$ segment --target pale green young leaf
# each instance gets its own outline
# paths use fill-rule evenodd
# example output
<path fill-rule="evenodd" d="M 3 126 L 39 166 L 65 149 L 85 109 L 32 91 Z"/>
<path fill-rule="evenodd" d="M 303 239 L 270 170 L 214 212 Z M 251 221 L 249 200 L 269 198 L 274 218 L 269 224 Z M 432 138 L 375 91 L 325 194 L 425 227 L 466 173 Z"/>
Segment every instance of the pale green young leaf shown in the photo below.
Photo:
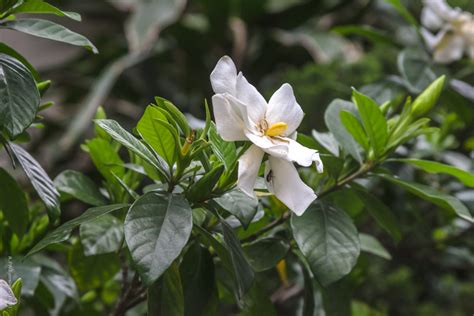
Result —
<path fill-rule="evenodd" d="M 367 151 L 369 150 L 369 142 L 368 137 L 361 123 L 357 118 L 357 117 L 350 112 L 346 111 L 341 111 L 340 114 L 341 122 L 357 142 Z"/>
<path fill-rule="evenodd" d="M 361 233 L 359 235 L 361 246 L 361 251 L 367 252 L 385 259 L 389 260 L 392 258 L 390 254 L 376 238 L 370 235 L 369 235 Z"/>

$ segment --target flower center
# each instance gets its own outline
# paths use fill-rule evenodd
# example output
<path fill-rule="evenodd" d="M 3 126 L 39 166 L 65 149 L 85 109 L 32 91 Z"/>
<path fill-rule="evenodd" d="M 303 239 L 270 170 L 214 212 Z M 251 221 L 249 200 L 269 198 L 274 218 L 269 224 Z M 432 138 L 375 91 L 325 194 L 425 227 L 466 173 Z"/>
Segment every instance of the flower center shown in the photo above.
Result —
<path fill-rule="evenodd" d="M 265 135 L 268 136 L 272 137 L 281 135 L 287 130 L 288 126 L 289 125 L 283 122 L 277 122 L 268 127 L 265 131 Z"/>

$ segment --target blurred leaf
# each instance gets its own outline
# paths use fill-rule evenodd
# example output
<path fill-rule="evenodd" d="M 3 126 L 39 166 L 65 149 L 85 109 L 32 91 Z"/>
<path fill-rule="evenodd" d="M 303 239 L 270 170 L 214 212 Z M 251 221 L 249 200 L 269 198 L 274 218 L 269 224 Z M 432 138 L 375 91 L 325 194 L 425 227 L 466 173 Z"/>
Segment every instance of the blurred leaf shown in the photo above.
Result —
<path fill-rule="evenodd" d="M 438 77 L 431 68 L 426 53 L 412 49 L 404 49 L 398 56 L 397 65 L 398 63 L 398 69 L 402 76 L 407 87 L 411 92 L 416 94 L 420 93 L 432 82 Z"/>
<path fill-rule="evenodd" d="M 31 260 L 20 257 L 13 257 L 11 263 L 13 270 L 8 272 L 9 261 L 8 257 L 0 258 L 0 279 L 8 280 L 10 272 L 11 274 L 11 279 L 14 280 L 21 278 L 23 280 L 22 289 L 22 295 L 29 296 L 29 297 L 33 296 L 38 285 L 42 268 L 35 262 Z"/>
<path fill-rule="evenodd" d="M 258 272 L 264 271 L 275 267 L 279 261 L 281 261 L 286 255 L 290 247 L 287 243 L 280 239 L 279 238 L 268 238 L 263 238 L 249 244 L 243 245 L 243 250 L 250 264 L 255 271 Z"/>
<path fill-rule="evenodd" d="M 323 286 L 327 286 L 332 283 L 340 279 L 351 271 L 357 261 L 360 251 L 360 243 L 357 230 L 352 221 L 344 212 L 332 206 L 320 203 L 310 206 L 302 216 L 291 215 L 291 226 L 296 243 L 308 261 L 312 271 L 317 279 Z"/>
<path fill-rule="evenodd" d="M 328 128 L 331 132 L 334 137 L 345 152 L 349 153 L 349 154 L 361 164 L 363 160 L 361 154 L 361 149 L 357 142 L 353 138 L 345 129 L 341 128 L 342 124 L 340 117 L 340 112 L 344 110 L 354 113 L 357 113 L 354 105 L 350 102 L 338 99 L 335 99 L 329 104 L 327 108 L 324 116 L 325 122 Z"/>
<path fill-rule="evenodd" d="M 81 21 L 81 17 L 78 13 L 61 11 L 61 10 L 54 6 L 41 0 L 27 0 L 27 1 L 16 7 L 11 11 L 12 14 L 23 13 L 46 14 L 52 14 L 63 17 L 67 17 L 77 21 Z"/>
<path fill-rule="evenodd" d="M 449 83 L 452 88 L 457 92 L 469 100 L 474 102 L 474 86 L 466 82 L 456 79 L 452 79 Z"/>
<path fill-rule="evenodd" d="M 339 156 L 339 147 L 338 143 L 332 134 L 328 132 L 329 133 L 324 133 L 316 131 L 317 130 L 312 130 L 312 135 L 315 140 L 322 146 L 332 154 L 337 157 Z"/>
<path fill-rule="evenodd" d="M 10 137 L 14 138 L 19 135 L 33 122 L 40 103 L 40 96 L 33 77 L 28 68 L 17 59 L 0 52 L 0 98 L 3 102 L 0 102 L 0 128 L 6 131 Z"/>
<path fill-rule="evenodd" d="M 44 170 L 39 164 L 28 152 L 18 145 L 11 143 L 10 146 L 14 154 L 39 196 L 46 206 L 48 210 L 48 214 L 51 223 L 52 222 L 59 218 L 61 212 L 59 202 L 59 194 L 55 187 L 53 182 Z"/>
<path fill-rule="evenodd" d="M 60 226 L 50 233 L 40 241 L 30 250 L 26 256 L 30 256 L 35 253 L 41 250 L 51 244 L 58 243 L 64 241 L 68 239 L 73 229 L 81 224 L 89 222 L 94 220 L 108 213 L 122 209 L 123 209 L 129 206 L 128 204 L 114 204 L 110 205 L 102 206 L 90 208 L 79 216 L 67 222 Z"/>
<path fill-rule="evenodd" d="M 81 46 L 86 48 L 94 53 L 98 53 L 97 48 L 85 37 L 68 29 L 63 26 L 50 21 L 38 19 L 17 19 L 19 20 L 8 21 L 0 24 L 1 27 L 12 29 L 35 36 L 66 43 L 77 46 Z"/>
<path fill-rule="evenodd" d="M 34 78 L 37 82 L 41 81 L 40 76 L 38 72 L 34 67 L 35 66 L 31 65 L 29 61 L 19 53 L 11 47 L 7 45 L 4 43 L 0 43 L 0 52 L 9 55 L 14 58 L 20 61 L 25 66 L 26 66 L 31 73 Z"/>
<path fill-rule="evenodd" d="M 375 153 L 376 157 L 380 157 L 383 153 L 388 139 L 388 133 L 387 122 L 378 105 L 370 98 L 362 94 L 356 90 L 353 90 L 353 99 L 362 120 L 366 132 L 369 138 L 370 144 Z"/>
<path fill-rule="evenodd" d="M 210 144 L 213 151 L 217 158 L 222 162 L 223 162 L 226 170 L 231 170 L 235 164 L 237 160 L 237 155 L 236 148 L 234 142 L 228 142 L 223 140 L 217 132 L 214 124 L 211 124 L 208 132 Z"/>
<path fill-rule="evenodd" d="M 184 296 L 178 264 L 175 261 L 164 273 L 162 279 L 162 285 L 159 299 L 158 310 L 148 310 L 148 315 L 184 316 L 185 314 Z M 151 300 L 155 300 L 159 298 L 151 297 Z"/>
<path fill-rule="evenodd" d="M 4 169 L 0 168 L 0 209 L 8 223 L 11 230 L 20 238 L 22 237 L 29 223 L 29 214 L 27 201 L 24 193 L 17 183 Z"/>
<path fill-rule="evenodd" d="M 222 208 L 230 213 L 236 217 L 241 222 L 243 227 L 246 229 L 254 217 L 257 212 L 258 202 L 257 198 L 252 198 L 240 190 L 235 189 L 219 197 L 214 199 Z"/>
<path fill-rule="evenodd" d="M 344 25 L 342 26 L 337 26 L 331 29 L 333 31 L 339 34 L 344 35 L 359 35 L 368 39 L 373 42 L 377 44 L 383 43 L 384 44 L 394 45 L 393 38 L 379 30 L 372 27 L 368 25 Z"/>
<path fill-rule="evenodd" d="M 224 165 L 220 165 L 205 174 L 198 180 L 189 187 L 186 193 L 186 197 L 191 201 L 195 202 L 197 201 L 201 201 L 209 197 L 212 192 L 214 187 L 217 183 L 224 170 Z"/>
<path fill-rule="evenodd" d="M 359 235 L 361 247 L 361 250 L 378 256 L 385 259 L 390 260 L 392 257 L 379 241 L 374 237 L 366 234 L 360 233 Z"/>
<path fill-rule="evenodd" d="M 223 233 L 224 240 L 226 247 L 229 252 L 237 284 L 237 297 L 241 300 L 250 289 L 254 281 L 255 274 L 252 268 L 247 260 L 243 251 L 241 247 L 240 242 L 232 228 L 224 221 L 221 222 Z"/>
<path fill-rule="evenodd" d="M 342 123 L 347 130 L 359 144 L 363 147 L 365 151 L 369 151 L 369 141 L 366 133 L 361 123 L 357 117 L 350 112 L 346 111 L 340 111 L 340 118 Z"/>
<path fill-rule="evenodd" d="M 192 229 L 192 211 L 187 201 L 181 195 L 167 194 L 160 194 L 155 192 L 151 192 L 144 195 L 135 202 L 130 208 L 125 220 L 124 227 L 126 241 L 137 270 L 142 278 L 145 284 L 150 285 L 160 277 L 180 254 L 187 242 Z"/>
<path fill-rule="evenodd" d="M 440 163 L 435 161 L 431 161 L 418 159 L 390 159 L 393 161 L 397 161 L 406 163 L 412 165 L 425 171 L 431 173 L 439 173 L 448 174 L 456 178 L 464 184 L 469 187 L 474 187 L 474 173 L 460 169 L 456 167 Z"/>
<path fill-rule="evenodd" d="M 84 223 L 80 227 L 80 235 L 85 255 L 87 256 L 103 254 L 118 251 L 122 244 L 124 238 L 123 231 L 123 223 L 118 219 L 112 215 L 106 214 L 93 221 Z"/>
<path fill-rule="evenodd" d="M 404 93 L 405 89 L 403 86 L 403 83 L 399 77 L 391 76 L 392 77 L 375 82 L 362 86 L 359 91 L 373 99 L 377 104 L 383 104 L 386 102 L 392 102 L 396 101 L 396 98 Z"/>
<path fill-rule="evenodd" d="M 396 11 L 408 22 L 414 26 L 418 26 L 418 25 L 417 21 L 405 7 L 401 2 L 400 0 L 383 0 L 393 6 Z"/>
<path fill-rule="evenodd" d="M 117 253 L 102 254 L 100 255 L 85 256 L 83 249 L 80 243 L 78 243 L 68 252 L 68 266 L 72 276 L 78 287 L 82 291 L 86 291 L 102 287 L 105 283 L 113 278 L 120 270 L 120 264 Z"/>
<path fill-rule="evenodd" d="M 55 187 L 60 191 L 68 194 L 81 201 L 94 206 L 98 206 L 106 204 L 106 199 L 104 198 L 95 184 L 90 178 L 80 172 L 72 170 L 65 170 L 57 176 L 54 180 Z"/>
<path fill-rule="evenodd" d="M 17 302 L 15 305 L 11 306 L 4 310 L 3 309 L 3 313 L 7 315 L 16 316 L 20 305 L 21 291 L 23 283 L 21 278 L 19 278 L 12 284 L 11 289 Z M 0 280 L 2 283 L 6 284 L 5 280 Z M 4 299 L 4 297 L 2 294 L 2 299 Z"/>
<path fill-rule="evenodd" d="M 239 316 L 276 316 L 277 314 L 276 310 L 270 299 L 259 285 L 255 283 L 247 294 L 243 300 L 243 308 L 241 313 L 239 313 Z"/>
<path fill-rule="evenodd" d="M 378 174 L 377 176 L 389 181 L 402 187 L 421 198 L 429 201 L 438 206 L 448 210 L 453 211 L 460 217 L 474 224 L 474 220 L 470 212 L 464 204 L 454 197 L 436 190 L 428 186 L 412 182 L 405 181 L 385 174 Z"/>

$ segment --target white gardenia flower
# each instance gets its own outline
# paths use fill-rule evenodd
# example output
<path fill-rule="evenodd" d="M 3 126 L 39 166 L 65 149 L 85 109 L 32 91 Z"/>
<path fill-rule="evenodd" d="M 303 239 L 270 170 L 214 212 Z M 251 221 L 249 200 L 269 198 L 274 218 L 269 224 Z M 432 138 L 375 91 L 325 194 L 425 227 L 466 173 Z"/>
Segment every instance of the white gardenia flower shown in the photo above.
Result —
<path fill-rule="evenodd" d="M 17 300 L 9 284 L 4 280 L 0 279 L 0 311 L 2 311 L 7 308 L 11 306 L 13 306 L 17 304 Z"/>
<path fill-rule="evenodd" d="M 237 73 L 236 67 L 230 57 L 224 56 L 219 61 L 210 76 L 213 89 L 215 93 L 212 100 L 217 129 L 222 138 L 227 141 L 245 141 L 249 140 L 254 144 L 239 158 L 238 175 L 238 187 L 249 196 L 255 196 L 254 188 L 260 166 L 265 153 L 269 154 L 265 175 L 268 190 L 272 193 L 298 215 L 301 215 L 316 198 L 314 191 L 301 180 L 293 162 L 303 166 L 310 166 L 315 160 L 318 171 L 322 172 L 323 166 L 317 151 L 305 147 L 296 142 L 296 130 L 303 118 L 304 114 L 293 93 L 292 87 L 288 84 L 284 84 L 273 94 L 268 103 L 252 84 L 251 85 L 241 73 Z"/>
<path fill-rule="evenodd" d="M 429 49 L 433 51 L 433 56 L 435 61 L 441 63 L 449 63 L 462 58 L 465 52 L 470 59 L 474 59 L 474 18 L 473 14 L 463 11 L 459 8 L 452 8 L 447 4 L 445 0 L 424 0 L 424 7 L 421 14 L 421 21 L 424 28 L 421 29 L 421 33 Z"/>

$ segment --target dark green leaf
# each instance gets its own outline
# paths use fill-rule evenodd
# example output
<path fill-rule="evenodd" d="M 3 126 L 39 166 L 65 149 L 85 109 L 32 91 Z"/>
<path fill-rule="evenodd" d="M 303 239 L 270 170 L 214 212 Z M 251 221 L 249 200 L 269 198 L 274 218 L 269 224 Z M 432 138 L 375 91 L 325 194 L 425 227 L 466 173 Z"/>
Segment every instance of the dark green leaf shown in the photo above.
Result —
<path fill-rule="evenodd" d="M 38 19 L 17 19 L 19 20 L 8 21 L 1 24 L 0 27 L 3 27 L 15 30 L 35 36 L 67 43 L 72 45 L 85 47 L 94 53 L 98 53 L 97 48 L 85 37 L 68 29 L 63 26 L 50 21 Z"/>
<path fill-rule="evenodd" d="M 17 183 L 4 169 L 0 168 L 0 211 L 2 211 L 5 218 L 8 221 L 10 229 L 21 238 L 26 230 L 29 220 L 28 206 L 25 195 Z"/>
<path fill-rule="evenodd" d="M 210 144 L 213 151 L 216 156 L 225 166 L 226 170 L 231 170 L 236 162 L 237 160 L 237 155 L 236 148 L 234 142 L 228 142 L 223 140 L 218 133 L 214 125 L 212 124 L 208 132 Z"/>
<path fill-rule="evenodd" d="M 115 252 L 119 250 L 124 237 L 123 232 L 123 223 L 112 215 L 106 214 L 93 221 L 84 223 L 80 227 L 80 232 L 81 242 L 83 246 L 85 255 L 88 256 Z"/>
<path fill-rule="evenodd" d="M 155 192 L 149 192 L 141 197 L 131 206 L 129 211 L 125 220 L 125 237 L 137 270 L 146 284 L 150 285 L 162 275 L 179 255 L 186 244 L 190 235 L 192 228 L 192 211 L 187 201 L 181 195 L 167 194 L 162 194 Z"/>
<path fill-rule="evenodd" d="M 388 252 L 378 240 L 372 236 L 366 234 L 360 233 L 359 235 L 361 246 L 361 250 L 365 252 L 373 254 L 383 258 L 389 260 L 391 259 L 391 255 Z"/>
<path fill-rule="evenodd" d="M 41 250 L 51 244 L 59 243 L 68 239 L 71 233 L 74 228 L 80 225 L 94 220 L 108 213 L 122 209 L 123 209 L 129 206 L 128 204 L 111 204 L 113 205 L 100 206 L 91 208 L 86 211 L 79 216 L 55 229 L 54 231 L 50 233 L 33 247 L 26 256 L 29 256 Z"/>
<path fill-rule="evenodd" d="M 40 103 L 40 95 L 36 86 L 33 76 L 27 67 L 18 60 L 4 53 L 0 53 L 0 129 L 5 129 L 9 136 L 13 138 L 19 135 L 33 122 Z"/>
<path fill-rule="evenodd" d="M 474 224 L 474 220 L 469 210 L 463 203 L 456 198 L 425 185 L 420 184 L 412 182 L 405 181 L 385 174 L 378 174 L 378 176 L 382 178 L 400 186 L 404 188 L 410 192 L 443 208 L 448 210 L 453 211 L 460 217 Z"/>
<path fill-rule="evenodd" d="M 81 17 L 78 13 L 72 12 L 65 12 L 52 5 L 41 0 L 27 0 L 27 1 L 18 6 L 12 10 L 11 14 L 24 13 L 47 14 L 52 14 L 63 17 L 67 17 L 77 21 L 81 21 Z"/>
<path fill-rule="evenodd" d="M 344 25 L 342 26 L 338 26 L 331 29 L 331 31 L 335 32 L 342 35 L 359 35 L 368 39 L 373 42 L 377 44 L 382 43 L 392 45 L 394 44 L 393 38 L 387 34 L 379 30 L 368 25 Z"/>
<path fill-rule="evenodd" d="M 180 273 L 177 263 L 175 261 L 168 269 L 163 275 L 161 292 L 160 299 L 160 315 L 167 316 L 185 316 L 184 303 L 184 297 Z"/>
<path fill-rule="evenodd" d="M 254 284 L 243 300 L 243 309 L 239 316 L 276 316 L 277 313 L 268 295 L 264 291 L 258 284 L 254 283 Z"/>
<path fill-rule="evenodd" d="M 326 286 L 340 279 L 351 271 L 356 262 L 360 252 L 360 243 L 358 233 L 351 219 L 342 211 L 332 206 L 320 203 L 311 206 L 302 216 L 291 216 L 291 225 L 294 237 L 298 246 L 308 261 L 312 271 L 320 283 L 324 286 Z"/>
<path fill-rule="evenodd" d="M 282 240 L 277 238 L 263 238 L 249 244 L 244 245 L 243 249 L 250 264 L 255 271 L 258 272 L 264 271 L 275 267 L 286 255 L 289 249 L 289 245 Z"/>
<path fill-rule="evenodd" d="M 212 192 L 214 187 L 218 181 L 224 170 L 224 165 L 220 165 L 213 169 L 204 175 L 198 180 L 189 187 L 186 193 L 186 197 L 191 201 L 195 202 L 196 201 L 202 201 L 209 197 Z"/>
<path fill-rule="evenodd" d="M 65 170 L 54 179 L 54 183 L 58 191 L 66 193 L 81 201 L 94 206 L 98 206 L 106 204 L 106 201 L 93 181 L 88 177 L 80 172 L 72 170 Z"/>
<path fill-rule="evenodd" d="M 39 196 L 46 206 L 48 210 L 48 214 L 51 222 L 53 222 L 60 216 L 59 195 L 52 181 L 44 170 L 39 164 L 28 152 L 18 145 L 11 143 L 10 146 L 15 156 L 25 172 Z"/>
<path fill-rule="evenodd" d="M 247 195 L 240 190 L 236 189 L 229 192 L 213 200 L 219 204 L 220 208 L 221 207 L 236 217 L 241 222 L 243 227 L 246 229 L 254 217 L 257 212 L 258 200 Z"/>
<path fill-rule="evenodd" d="M 397 12 L 408 22 L 414 26 L 418 26 L 418 25 L 417 21 L 405 7 L 400 0 L 383 0 L 386 2 L 392 5 Z"/>
<path fill-rule="evenodd" d="M 4 43 L 0 43 L 0 52 L 9 55 L 14 58 L 15 58 L 25 65 L 31 73 L 37 82 L 41 81 L 40 76 L 36 69 L 35 69 L 33 65 L 31 65 L 29 61 L 14 49 Z M 40 90 L 39 87 L 38 90 Z"/>

